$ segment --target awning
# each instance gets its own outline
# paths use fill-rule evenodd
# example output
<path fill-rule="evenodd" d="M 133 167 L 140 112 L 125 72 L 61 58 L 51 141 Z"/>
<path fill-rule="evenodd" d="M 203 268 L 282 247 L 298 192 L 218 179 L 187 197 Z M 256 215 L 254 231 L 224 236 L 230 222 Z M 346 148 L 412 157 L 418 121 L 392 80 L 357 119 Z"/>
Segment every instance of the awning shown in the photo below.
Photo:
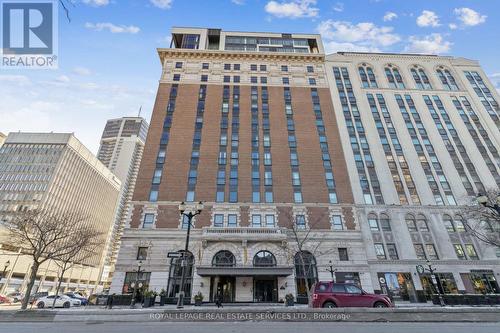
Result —
<path fill-rule="evenodd" d="M 292 275 L 293 271 L 293 267 L 284 266 L 266 267 L 255 267 L 251 266 L 247 267 L 226 267 L 198 266 L 197 269 L 197 274 L 200 276 L 287 276 Z"/>

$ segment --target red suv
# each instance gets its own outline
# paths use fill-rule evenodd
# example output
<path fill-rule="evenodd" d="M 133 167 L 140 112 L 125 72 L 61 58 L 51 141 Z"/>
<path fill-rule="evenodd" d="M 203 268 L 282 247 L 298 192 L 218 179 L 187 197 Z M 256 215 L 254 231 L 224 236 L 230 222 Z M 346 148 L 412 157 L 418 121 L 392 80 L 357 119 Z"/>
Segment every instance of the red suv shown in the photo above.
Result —
<path fill-rule="evenodd" d="M 326 281 L 322 282 L 321 281 L 312 286 L 313 290 L 309 305 L 314 308 L 355 307 L 377 307 L 379 308 L 394 307 L 389 297 L 385 295 L 370 294 L 365 292 L 354 284 L 346 284 L 330 282 Z"/>

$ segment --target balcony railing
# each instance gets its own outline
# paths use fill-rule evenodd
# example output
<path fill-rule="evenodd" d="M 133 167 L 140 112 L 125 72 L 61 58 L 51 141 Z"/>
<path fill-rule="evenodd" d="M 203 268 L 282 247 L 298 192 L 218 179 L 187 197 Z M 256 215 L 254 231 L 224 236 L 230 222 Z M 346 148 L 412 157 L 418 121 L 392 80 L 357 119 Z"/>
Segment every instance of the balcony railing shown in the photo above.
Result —
<path fill-rule="evenodd" d="M 203 228 L 203 238 L 226 238 L 249 239 L 253 238 L 278 239 L 285 239 L 286 235 L 285 231 L 280 228 L 254 227 L 207 227 Z"/>

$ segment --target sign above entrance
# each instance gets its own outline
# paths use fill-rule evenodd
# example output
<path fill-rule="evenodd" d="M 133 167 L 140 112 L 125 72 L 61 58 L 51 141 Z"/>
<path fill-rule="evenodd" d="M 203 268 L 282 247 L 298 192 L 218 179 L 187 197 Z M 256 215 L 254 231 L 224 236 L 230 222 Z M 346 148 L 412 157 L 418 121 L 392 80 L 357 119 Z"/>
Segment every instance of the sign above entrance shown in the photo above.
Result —
<path fill-rule="evenodd" d="M 170 258 L 179 258 L 183 257 L 183 253 L 181 252 L 168 252 L 167 257 Z"/>

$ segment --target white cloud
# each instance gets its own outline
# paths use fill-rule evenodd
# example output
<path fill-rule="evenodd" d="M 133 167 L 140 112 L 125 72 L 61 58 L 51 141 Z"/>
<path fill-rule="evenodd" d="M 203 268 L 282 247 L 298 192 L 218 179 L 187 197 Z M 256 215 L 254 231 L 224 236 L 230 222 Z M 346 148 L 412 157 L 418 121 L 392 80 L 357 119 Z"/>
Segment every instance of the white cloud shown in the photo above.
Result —
<path fill-rule="evenodd" d="M 11 84 L 15 84 L 21 86 L 31 85 L 31 81 L 27 76 L 21 75 L 0 75 L 0 83 L 5 82 Z"/>
<path fill-rule="evenodd" d="M 73 73 L 82 76 L 87 76 L 91 74 L 91 71 L 87 68 L 78 66 L 73 69 Z"/>
<path fill-rule="evenodd" d="M 487 17 L 486 15 L 482 15 L 472 9 L 468 8 L 457 8 L 453 11 L 457 17 L 459 21 L 461 21 L 463 25 L 468 26 L 475 26 L 481 24 L 485 22 Z"/>
<path fill-rule="evenodd" d="M 333 10 L 337 12 L 343 12 L 344 10 L 344 3 L 340 2 L 338 2 L 333 6 Z"/>
<path fill-rule="evenodd" d="M 439 18 L 435 12 L 427 10 L 423 10 L 421 15 L 417 18 L 417 25 L 421 27 L 436 27 L 440 26 L 439 19 Z"/>
<path fill-rule="evenodd" d="M 57 80 L 55 81 L 62 83 L 67 83 L 71 81 L 69 77 L 65 75 L 61 75 L 55 79 Z"/>
<path fill-rule="evenodd" d="M 231 0 L 231 2 L 237 5 L 241 5 L 245 4 L 245 0 Z"/>
<path fill-rule="evenodd" d="M 410 44 L 406 46 L 405 51 L 410 53 L 429 54 L 440 54 L 449 52 L 449 51 L 453 43 L 445 40 L 441 34 L 437 33 L 435 33 L 422 37 L 412 36 L 409 38 Z"/>
<path fill-rule="evenodd" d="M 449 26 L 449 27 L 451 30 L 455 30 L 458 29 L 458 25 L 454 23 L 450 23 Z"/>
<path fill-rule="evenodd" d="M 154 6 L 159 8 L 162 9 L 170 9 L 172 5 L 173 0 L 150 0 L 150 1 Z"/>
<path fill-rule="evenodd" d="M 392 27 L 377 27 L 374 23 L 368 22 L 353 24 L 351 22 L 327 20 L 322 22 L 317 26 L 316 30 L 322 35 L 327 52 L 333 52 L 342 50 L 346 51 L 379 52 L 382 48 L 390 46 L 400 41 L 400 37 L 394 32 Z"/>
<path fill-rule="evenodd" d="M 84 2 L 85 4 L 97 7 L 106 6 L 109 4 L 109 0 L 83 0 L 83 4 Z"/>
<path fill-rule="evenodd" d="M 317 5 L 316 4 L 316 0 L 295 0 L 278 2 L 273 0 L 268 2 L 265 6 L 265 11 L 270 14 L 279 18 L 292 18 L 292 19 L 304 17 L 317 17 L 319 12 L 318 8 L 313 6 Z"/>
<path fill-rule="evenodd" d="M 89 29 L 96 31 L 108 30 L 112 33 L 126 33 L 135 34 L 139 32 L 140 28 L 137 27 L 132 25 L 128 26 L 124 25 L 118 25 L 120 26 L 110 23 L 92 23 L 88 22 L 84 24 L 86 28 Z"/>
<path fill-rule="evenodd" d="M 392 12 L 386 12 L 383 18 L 384 23 L 385 22 L 388 22 L 393 20 L 399 17 L 398 16 L 396 13 Z"/>

